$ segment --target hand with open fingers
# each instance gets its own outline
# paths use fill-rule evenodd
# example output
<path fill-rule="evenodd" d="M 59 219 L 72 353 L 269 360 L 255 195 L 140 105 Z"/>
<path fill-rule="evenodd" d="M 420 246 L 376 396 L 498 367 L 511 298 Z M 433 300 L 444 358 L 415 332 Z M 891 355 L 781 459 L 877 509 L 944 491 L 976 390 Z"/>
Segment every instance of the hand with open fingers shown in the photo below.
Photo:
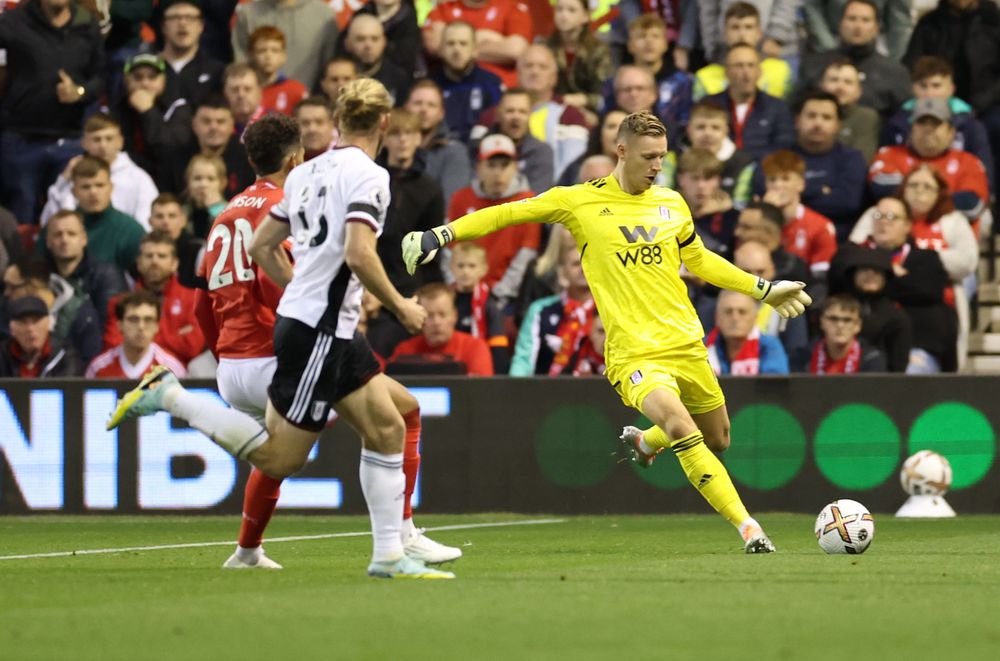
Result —
<path fill-rule="evenodd" d="M 451 241 L 454 237 L 452 230 L 445 225 L 424 232 L 416 231 L 405 234 L 402 243 L 402 250 L 404 263 L 409 274 L 413 275 L 417 267 L 426 264 L 433 260 L 439 249 Z"/>
<path fill-rule="evenodd" d="M 811 297 L 804 290 L 805 282 L 777 280 L 772 282 L 761 300 L 771 306 L 785 319 L 794 318 L 804 313 L 806 307 L 812 303 Z"/>

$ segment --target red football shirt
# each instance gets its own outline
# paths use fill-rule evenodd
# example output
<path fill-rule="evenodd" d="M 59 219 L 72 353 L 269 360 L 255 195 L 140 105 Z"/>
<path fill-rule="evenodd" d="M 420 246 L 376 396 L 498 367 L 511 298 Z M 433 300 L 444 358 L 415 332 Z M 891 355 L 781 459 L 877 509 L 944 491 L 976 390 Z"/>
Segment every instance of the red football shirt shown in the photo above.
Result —
<path fill-rule="evenodd" d="M 268 357 L 273 355 L 273 328 L 275 321 L 275 310 L 281 295 L 281 289 L 253 264 L 247 252 L 255 229 L 263 222 L 272 207 L 283 198 L 283 190 L 264 178 L 256 182 L 230 201 L 225 210 L 216 217 L 209 233 L 202 268 L 208 280 L 208 295 L 215 327 L 219 334 L 214 348 L 219 357 L 240 358 Z"/>
<path fill-rule="evenodd" d="M 800 204 L 795 219 L 786 223 L 783 229 L 783 246 L 785 250 L 801 258 L 814 270 L 828 270 L 831 259 L 837 251 L 836 233 L 833 223 L 826 217 Z"/>
<path fill-rule="evenodd" d="M 460 0 L 452 0 L 438 3 L 425 20 L 425 28 L 435 22 L 450 23 L 460 21 L 468 23 L 476 30 L 490 30 L 506 37 L 517 35 L 522 37 L 530 44 L 533 39 L 532 19 L 527 5 L 517 0 L 493 0 L 475 8 L 468 7 Z M 511 88 L 517 86 L 516 63 L 498 64 L 479 60 L 479 65 L 499 76 L 506 87 Z"/>
<path fill-rule="evenodd" d="M 187 375 L 186 368 L 171 354 L 159 346 L 154 342 L 136 364 L 131 364 L 125 356 L 122 345 L 114 347 L 100 354 L 93 359 L 87 368 L 85 374 L 85 378 L 98 378 L 137 379 L 144 375 L 153 367 L 157 365 L 162 365 L 168 368 L 178 377 L 183 377 Z"/>
<path fill-rule="evenodd" d="M 271 111 L 291 116 L 298 103 L 308 95 L 308 90 L 301 82 L 288 78 L 284 78 L 264 87 L 262 91 L 261 107 L 266 111 Z"/>
<path fill-rule="evenodd" d="M 492 360 L 489 347 L 484 340 L 463 332 L 455 330 L 449 341 L 444 345 L 433 347 L 420 335 L 404 341 L 398 345 L 389 361 L 390 363 L 402 356 L 432 354 L 448 356 L 454 360 L 466 364 L 468 375 L 479 376 L 490 376 L 494 375 Z"/>
<path fill-rule="evenodd" d="M 178 358 L 185 364 L 203 352 L 207 345 L 195 313 L 196 291 L 180 284 L 175 273 L 162 290 L 162 303 L 159 329 L 154 341 L 161 347 Z M 104 335 L 104 348 L 108 349 L 122 344 L 123 340 L 115 314 L 115 306 L 123 294 L 112 298 L 109 302 L 107 320 Z M 143 289 L 142 284 L 137 282 L 136 289 Z"/>
<path fill-rule="evenodd" d="M 501 279 L 512 261 L 521 248 L 539 249 L 541 241 L 541 227 L 533 222 L 509 227 L 472 241 L 486 249 L 489 270 L 484 280 L 491 289 Z M 535 193 L 528 191 L 518 193 L 508 198 L 494 200 L 479 197 L 470 186 L 454 192 L 449 206 L 448 219 L 452 221 L 475 211 L 504 203 L 533 197 Z"/>

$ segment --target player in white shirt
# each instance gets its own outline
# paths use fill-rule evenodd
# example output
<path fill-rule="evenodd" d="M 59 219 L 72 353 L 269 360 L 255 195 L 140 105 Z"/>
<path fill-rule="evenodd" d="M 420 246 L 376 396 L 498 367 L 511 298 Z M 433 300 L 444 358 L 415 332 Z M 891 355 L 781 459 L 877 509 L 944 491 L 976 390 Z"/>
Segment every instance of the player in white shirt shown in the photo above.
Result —
<path fill-rule="evenodd" d="M 274 341 L 277 366 L 270 389 L 265 430 L 249 416 L 187 392 L 167 370 L 157 370 L 123 398 L 108 424 L 115 427 L 122 419 L 164 410 L 190 423 L 238 458 L 247 458 L 263 472 L 274 477 L 290 475 L 302 467 L 332 406 L 362 437 L 360 480 L 372 521 L 373 553 L 368 575 L 390 578 L 454 578 L 454 574 L 429 568 L 405 553 L 401 533 L 405 479 L 402 471 L 405 423 L 393 400 L 394 381 L 383 374 L 365 338 L 356 330 L 363 288 L 367 288 L 413 333 L 422 327 L 426 312 L 415 300 L 404 298 L 390 282 L 376 253 L 376 241 L 384 223 L 389 197 L 389 174 L 373 162 L 387 128 L 392 102 L 386 89 L 375 80 L 363 79 L 348 83 L 340 92 L 340 147 L 292 170 L 285 183 L 285 197 L 256 231 L 250 250 L 251 257 L 284 291 L 278 310 Z M 302 158 L 298 134 L 288 146 L 288 159 Z M 281 245 L 286 238 L 293 239 L 294 268 Z"/>

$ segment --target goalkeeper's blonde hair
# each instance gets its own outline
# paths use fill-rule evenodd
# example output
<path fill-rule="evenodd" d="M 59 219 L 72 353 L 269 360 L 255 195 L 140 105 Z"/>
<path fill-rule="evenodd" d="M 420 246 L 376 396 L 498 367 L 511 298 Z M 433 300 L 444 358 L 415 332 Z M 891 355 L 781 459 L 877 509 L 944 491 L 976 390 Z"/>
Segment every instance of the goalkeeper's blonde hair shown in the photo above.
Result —
<path fill-rule="evenodd" d="M 367 77 L 348 82 L 340 89 L 337 102 L 337 123 L 342 134 L 370 134 L 376 130 L 382 117 L 391 111 L 393 106 L 391 97 L 383 84 L 376 80 Z"/>
<path fill-rule="evenodd" d="M 622 142 L 634 136 L 643 136 L 658 137 L 667 135 L 666 127 L 658 117 L 649 111 L 640 111 L 626 116 L 619 127 L 617 134 L 617 141 Z"/>

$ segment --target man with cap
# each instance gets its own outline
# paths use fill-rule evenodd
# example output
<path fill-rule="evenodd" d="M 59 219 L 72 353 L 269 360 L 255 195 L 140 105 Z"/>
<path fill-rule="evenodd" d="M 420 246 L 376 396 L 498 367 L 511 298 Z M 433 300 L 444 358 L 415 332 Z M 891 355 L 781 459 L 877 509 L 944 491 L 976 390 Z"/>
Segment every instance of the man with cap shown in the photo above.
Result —
<path fill-rule="evenodd" d="M 517 151 L 513 140 L 505 134 L 496 133 L 485 136 L 479 145 L 475 177 L 471 185 L 456 192 L 452 198 L 448 208 L 448 220 L 454 220 L 474 211 L 504 203 L 533 197 L 536 193 L 531 190 L 525 176 L 518 172 Z M 516 298 L 529 263 L 537 256 L 541 240 L 540 225 L 529 223 L 508 227 L 474 241 L 487 251 L 489 269 L 484 281 L 491 288 L 493 295 L 504 301 Z M 451 273 L 443 262 L 442 272 Z"/>
<path fill-rule="evenodd" d="M 75 352 L 71 347 L 61 345 L 50 333 L 51 322 L 48 308 L 42 299 L 30 295 L 15 299 L 7 306 L 10 323 L 10 337 L 0 342 L 0 378 L 9 377 L 38 378 L 79 376 L 79 361 Z"/>
<path fill-rule="evenodd" d="M 868 178 L 871 189 L 877 199 L 893 194 L 901 184 L 905 176 L 925 162 L 937 169 L 946 181 L 956 209 L 962 213 L 974 224 L 988 208 L 989 194 L 988 180 L 983 162 L 970 153 L 952 148 L 955 133 L 948 101 L 940 98 L 922 98 L 913 105 L 911 130 L 907 144 L 884 147 L 878 151 L 869 170 Z"/>
<path fill-rule="evenodd" d="M 125 65 L 125 93 L 112 108 L 112 113 L 121 124 L 125 150 L 135 163 L 151 174 L 155 171 L 154 158 L 157 151 L 187 144 L 192 138 L 191 122 L 193 111 L 193 106 L 182 97 L 169 102 L 166 96 L 166 63 L 160 56 L 148 53 L 140 53 L 129 58 Z"/>

